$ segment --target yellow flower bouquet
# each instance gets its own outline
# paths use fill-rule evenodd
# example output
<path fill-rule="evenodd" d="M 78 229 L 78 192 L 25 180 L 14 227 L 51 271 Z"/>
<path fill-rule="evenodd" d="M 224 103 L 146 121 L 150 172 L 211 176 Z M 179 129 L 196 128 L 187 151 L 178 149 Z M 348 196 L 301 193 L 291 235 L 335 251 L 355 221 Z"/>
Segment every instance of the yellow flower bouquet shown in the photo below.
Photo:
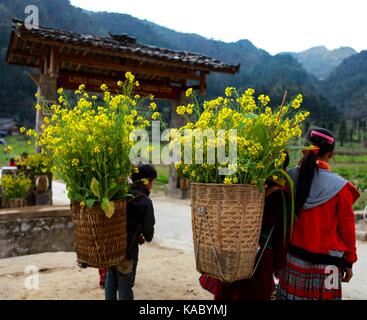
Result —
<path fill-rule="evenodd" d="M 178 106 L 176 112 L 186 119 L 186 123 L 174 132 L 171 146 L 176 156 L 175 166 L 179 175 L 191 179 L 192 223 L 196 264 L 198 271 L 227 282 L 250 278 L 254 271 L 259 252 L 259 243 L 265 196 L 264 188 L 268 179 L 279 181 L 280 176 L 288 180 L 292 190 L 292 181 L 283 167 L 288 146 L 301 135 L 301 124 L 309 116 L 309 112 L 300 110 L 303 96 L 299 94 L 288 103 L 274 108 L 270 107 L 270 98 L 262 93 L 256 98 L 253 88 L 240 92 L 231 86 L 225 90 L 225 96 L 199 103 L 190 88 L 185 95 L 192 100 L 186 105 Z M 286 230 L 287 215 L 286 207 L 283 215 Z M 270 231 L 268 240 L 272 237 Z"/>
<path fill-rule="evenodd" d="M 90 207 L 96 202 L 100 203 L 107 217 L 111 217 L 114 212 L 113 200 L 124 199 L 128 191 L 127 179 L 133 168 L 129 158 L 129 153 L 134 141 L 130 140 L 130 135 L 136 129 L 144 129 L 150 125 L 149 119 L 158 115 L 150 108 L 144 108 L 145 99 L 133 95 L 134 86 L 139 85 L 132 74 L 128 71 L 125 82 L 119 81 L 118 85 L 121 89 L 120 93 L 113 95 L 108 89 L 106 85 L 102 85 L 103 99 L 99 99 L 95 96 L 90 96 L 85 91 L 85 86 L 81 85 L 75 92 L 77 102 L 70 101 L 62 89 L 58 90 L 59 96 L 59 104 L 50 106 L 54 114 L 49 118 L 45 116 L 42 134 L 38 136 L 38 142 L 44 153 L 52 157 L 54 171 L 57 177 L 61 178 L 66 184 L 70 200 Z"/>
<path fill-rule="evenodd" d="M 225 96 L 199 104 L 191 89 L 187 90 L 187 97 L 191 97 L 194 101 L 185 106 L 178 106 L 176 112 L 186 119 L 186 124 L 178 129 L 180 134 L 176 135 L 175 144 L 179 138 L 182 146 L 192 145 L 192 159 L 184 158 L 185 146 L 181 150 L 181 159 L 174 164 L 180 175 L 189 178 L 192 182 L 237 184 L 250 184 L 257 185 L 261 191 L 265 182 L 270 177 L 278 178 L 279 173 L 284 173 L 282 166 L 286 157 L 287 146 L 296 138 L 301 137 L 301 123 L 309 116 L 309 112 L 300 110 L 303 95 L 299 94 L 288 104 L 273 108 L 269 105 L 270 99 L 267 95 L 261 94 L 256 99 L 254 90 L 250 88 L 241 93 L 232 87 L 225 89 Z M 221 146 L 225 155 L 230 156 L 230 148 L 231 142 L 236 150 L 228 161 L 221 162 L 218 155 Z M 199 136 L 202 140 L 202 144 L 195 142 Z M 202 160 L 198 164 L 197 159 Z"/>

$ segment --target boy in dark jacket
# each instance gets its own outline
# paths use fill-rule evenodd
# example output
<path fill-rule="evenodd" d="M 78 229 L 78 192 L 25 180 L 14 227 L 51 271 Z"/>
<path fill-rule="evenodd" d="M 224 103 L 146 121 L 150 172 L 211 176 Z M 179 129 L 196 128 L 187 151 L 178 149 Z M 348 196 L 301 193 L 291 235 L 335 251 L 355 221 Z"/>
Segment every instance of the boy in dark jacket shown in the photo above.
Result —
<path fill-rule="evenodd" d="M 138 166 L 138 172 L 134 173 L 131 177 L 133 183 L 129 193 L 133 195 L 133 199 L 128 201 L 127 206 L 127 245 L 126 260 L 123 264 L 109 268 L 107 274 L 105 286 L 105 300 L 116 300 L 118 295 L 119 300 L 134 300 L 133 289 L 135 281 L 139 250 L 139 245 L 143 244 L 145 241 L 149 242 L 153 239 L 155 219 L 153 205 L 149 195 L 157 176 L 157 172 L 153 166 L 147 164 Z"/>

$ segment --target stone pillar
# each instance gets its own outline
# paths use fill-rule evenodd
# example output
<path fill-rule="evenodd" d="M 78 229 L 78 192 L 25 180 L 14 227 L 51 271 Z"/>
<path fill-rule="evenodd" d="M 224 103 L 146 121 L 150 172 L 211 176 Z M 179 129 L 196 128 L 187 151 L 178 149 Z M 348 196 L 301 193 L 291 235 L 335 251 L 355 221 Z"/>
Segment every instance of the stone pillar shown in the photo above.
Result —
<path fill-rule="evenodd" d="M 172 163 L 169 168 L 169 179 L 168 183 L 165 187 L 165 195 L 170 196 L 176 198 L 185 199 L 190 197 L 190 190 L 180 190 L 180 179 L 177 175 L 177 171 Z M 184 121 L 176 112 L 176 106 L 182 105 L 186 103 L 185 92 L 181 92 L 181 96 L 179 101 L 173 101 L 172 106 L 171 113 L 170 128 L 176 128 L 182 125 Z"/>

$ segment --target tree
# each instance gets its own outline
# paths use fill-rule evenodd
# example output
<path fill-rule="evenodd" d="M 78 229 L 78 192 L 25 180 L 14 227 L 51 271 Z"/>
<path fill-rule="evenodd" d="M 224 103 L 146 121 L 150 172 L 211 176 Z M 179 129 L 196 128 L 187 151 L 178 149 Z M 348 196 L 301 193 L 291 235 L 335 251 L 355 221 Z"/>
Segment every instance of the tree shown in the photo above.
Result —
<path fill-rule="evenodd" d="M 340 126 L 339 130 L 339 134 L 340 146 L 343 146 L 344 144 L 345 139 L 347 135 L 347 129 L 346 122 L 347 121 L 343 120 Z"/>

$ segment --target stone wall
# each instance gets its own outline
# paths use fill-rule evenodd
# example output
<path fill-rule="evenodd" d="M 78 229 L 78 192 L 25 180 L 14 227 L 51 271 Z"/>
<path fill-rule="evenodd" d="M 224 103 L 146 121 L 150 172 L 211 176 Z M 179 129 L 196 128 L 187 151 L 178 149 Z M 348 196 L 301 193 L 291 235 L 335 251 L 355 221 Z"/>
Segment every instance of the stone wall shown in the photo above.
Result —
<path fill-rule="evenodd" d="M 3 258 L 46 252 L 67 251 L 74 251 L 74 229 L 71 214 L 70 207 L 66 206 L 35 206 L 15 209 L 4 209 L 0 210 L 0 259 Z"/>

